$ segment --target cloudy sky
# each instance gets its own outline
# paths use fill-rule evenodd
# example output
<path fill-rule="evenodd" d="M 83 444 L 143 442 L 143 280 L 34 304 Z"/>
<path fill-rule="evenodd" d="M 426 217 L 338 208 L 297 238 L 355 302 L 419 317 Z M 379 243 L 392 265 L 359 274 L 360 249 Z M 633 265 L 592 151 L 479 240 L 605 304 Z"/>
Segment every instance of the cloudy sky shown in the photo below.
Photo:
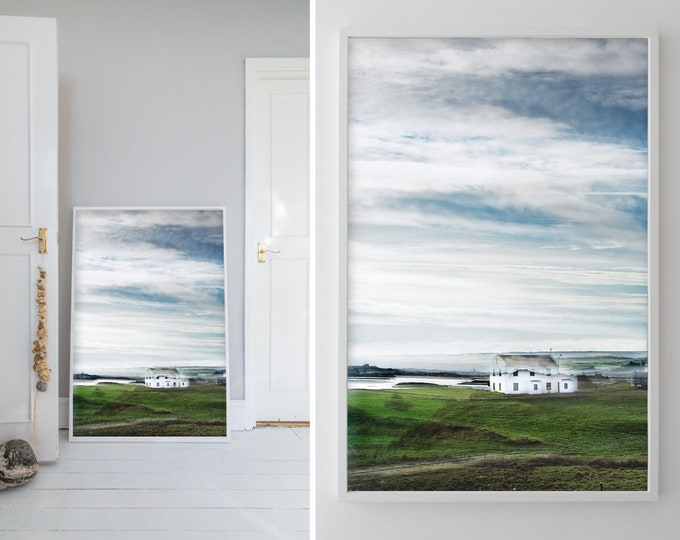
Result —
<path fill-rule="evenodd" d="M 374 362 L 406 355 L 424 358 L 433 355 L 485 352 L 568 350 L 647 350 L 647 42 L 643 39 L 415 39 L 351 38 L 349 56 L 349 170 L 348 181 L 349 349 L 350 363 Z"/>
<path fill-rule="evenodd" d="M 96 373 L 103 368 L 118 368 L 168 366 L 225 366 L 225 319 L 223 219 L 221 210 L 169 209 L 147 210 L 108 210 L 78 209 L 76 215 L 75 271 L 73 327 L 74 372 Z"/>

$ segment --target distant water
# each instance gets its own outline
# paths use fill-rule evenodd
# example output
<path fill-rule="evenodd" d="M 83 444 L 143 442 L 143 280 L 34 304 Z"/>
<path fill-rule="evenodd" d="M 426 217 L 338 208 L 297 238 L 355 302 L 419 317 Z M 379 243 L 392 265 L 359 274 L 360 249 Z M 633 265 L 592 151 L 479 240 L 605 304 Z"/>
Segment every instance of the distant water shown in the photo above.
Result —
<path fill-rule="evenodd" d="M 558 352 L 552 351 L 552 355 L 558 364 L 560 373 L 573 376 L 604 377 L 615 379 L 630 379 L 634 374 L 647 371 L 648 356 L 646 351 L 578 351 Z M 489 372 L 482 367 L 481 357 L 484 356 L 489 370 L 495 354 L 469 356 L 465 355 L 452 355 L 447 358 L 440 357 L 434 362 L 413 357 L 409 364 L 404 364 L 404 357 L 393 363 L 387 360 L 373 364 L 381 368 L 390 368 L 428 370 L 442 370 L 461 373 L 471 373 L 470 367 L 474 365 L 475 371 L 475 380 L 488 376 Z M 451 386 L 468 385 L 474 379 L 465 376 L 455 377 L 416 377 L 400 375 L 393 377 L 376 378 L 368 377 L 350 377 L 347 382 L 349 389 L 379 389 L 392 388 L 401 383 L 411 382 Z M 548 352 L 535 352 L 527 353 L 515 352 L 515 354 L 548 354 Z M 485 385 L 469 385 L 475 388 L 489 388 Z"/>
<path fill-rule="evenodd" d="M 133 380 L 125 379 L 114 379 L 98 378 L 96 379 L 76 379 L 72 382 L 76 386 L 94 386 L 100 383 L 110 383 L 130 385 L 131 384 L 143 385 L 144 383 L 137 379 Z"/>
<path fill-rule="evenodd" d="M 396 376 L 394 377 L 377 378 L 365 377 L 348 378 L 348 389 L 384 389 L 393 388 L 399 385 L 416 384 L 428 384 L 451 387 L 463 385 L 467 387 L 479 389 L 481 388 L 485 389 L 489 386 L 485 384 L 472 384 L 472 379 L 468 378 L 430 377 L 406 376 Z"/>
<path fill-rule="evenodd" d="M 143 384 L 147 371 L 147 367 L 125 367 L 121 368 L 101 367 L 78 373 L 73 377 L 73 384 L 79 386 L 91 386 L 101 383 L 136 384 Z M 213 380 L 220 375 L 224 376 L 225 370 L 224 366 L 177 366 L 178 371 L 182 376 L 209 380 Z M 87 378 L 78 378 L 78 375 L 85 375 Z M 170 367 L 168 366 L 157 366 L 160 367 Z"/>

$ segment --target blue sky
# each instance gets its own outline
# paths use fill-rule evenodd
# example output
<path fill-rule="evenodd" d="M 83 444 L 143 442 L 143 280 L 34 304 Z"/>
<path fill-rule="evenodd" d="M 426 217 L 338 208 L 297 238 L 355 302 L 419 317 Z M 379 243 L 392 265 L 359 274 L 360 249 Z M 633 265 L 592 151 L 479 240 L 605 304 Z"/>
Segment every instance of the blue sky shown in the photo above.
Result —
<path fill-rule="evenodd" d="M 76 216 L 73 339 L 74 372 L 102 372 L 111 368 L 170 366 L 226 366 L 223 219 L 221 209 L 77 209 Z"/>
<path fill-rule="evenodd" d="M 411 358 L 464 353 L 565 350 L 647 350 L 647 41 L 642 39 L 489 39 L 351 38 L 349 56 L 348 194 L 349 208 L 349 363 L 382 362 L 404 356 Z"/>

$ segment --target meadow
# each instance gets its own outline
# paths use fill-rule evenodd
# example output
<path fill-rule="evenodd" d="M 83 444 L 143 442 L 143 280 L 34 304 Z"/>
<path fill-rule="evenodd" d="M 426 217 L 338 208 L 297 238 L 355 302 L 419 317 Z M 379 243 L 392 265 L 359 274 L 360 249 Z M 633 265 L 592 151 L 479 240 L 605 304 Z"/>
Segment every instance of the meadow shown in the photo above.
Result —
<path fill-rule="evenodd" d="M 188 437 L 227 436 L 226 395 L 225 386 L 205 382 L 193 384 L 188 388 L 175 390 L 171 389 L 151 389 L 140 385 L 101 383 L 91 386 L 73 385 L 73 435 L 79 437 L 121 436 L 136 437 Z"/>
<path fill-rule="evenodd" d="M 647 391 L 631 388 L 627 382 L 603 387 L 586 388 L 574 394 L 562 394 L 509 396 L 470 388 L 431 386 L 418 386 L 385 390 L 349 390 L 348 396 L 348 490 L 462 491 L 647 490 Z"/>

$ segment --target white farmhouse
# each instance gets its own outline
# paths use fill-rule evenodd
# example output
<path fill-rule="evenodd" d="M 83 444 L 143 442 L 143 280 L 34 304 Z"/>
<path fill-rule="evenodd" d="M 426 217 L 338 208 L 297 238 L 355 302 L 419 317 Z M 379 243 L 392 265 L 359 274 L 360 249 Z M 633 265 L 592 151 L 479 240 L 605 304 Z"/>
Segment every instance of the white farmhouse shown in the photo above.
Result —
<path fill-rule="evenodd" d="M 189 379 L 182 376 L 176 368 L 148 368 L 145 378 L 145 386 L 151 388 L 189 388 Z"/>
<path fill-rule="evenodd" d="M 498 354 L 495 358 L 490 371 L 490 379 L 489 384 L 492 391 L 500 392 L 506 394 L 534 394 L 557 393 L 572 393 L 577 391 L 578 386 L 576 377 L 559 373 L 559 366 L 550 354 L 529 354 L 525 355 L 513 354 Z"/>

